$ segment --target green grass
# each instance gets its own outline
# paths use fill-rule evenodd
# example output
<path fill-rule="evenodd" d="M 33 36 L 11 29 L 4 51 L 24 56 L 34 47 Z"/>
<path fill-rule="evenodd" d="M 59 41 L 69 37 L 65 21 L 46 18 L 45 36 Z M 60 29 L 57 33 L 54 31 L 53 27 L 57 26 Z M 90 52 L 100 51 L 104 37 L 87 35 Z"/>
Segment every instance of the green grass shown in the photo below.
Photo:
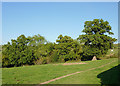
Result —
<path fill-rule="evenodd" d="M 60 84 L 101 84 L 103 81 L 103 84 L 115 84 L 119 82 L 118 79 L 118 70 L 117 72 L 115 71 L 119 69 L 114 69 L 116 70 L 102 75 L 101 73 L 108 71 L 111 71 L 113 67 L 114 67 L 118 64 L 116 63 L 117 62 L 113 63 L 102 68 L 100 68 L 93 70 L 85 72 L 84 72 L 77 74 L 67 77 L 64 78 L 50 83 L 51 84 L 57 84 L 55 83 Z M 110 77 L 108 78 L 106 80 L 106 77 Z M 109 82 L 106 82 L 107 81 Z"/>
<path fill-rule="evenodd" d="M 99 78 L 96 76 L 103 72 L 110 69 L 111 68 L 115 66 L 117 66 L 118 62 L 118 59 L 116 58 L 111 58 L 113 59 L 109 59 L 94 61 L 86 61 L 84 62 L 88 64 L 84 64 L 70 65 L 61 65 L 64 63 L 58 63 L 58 65 L 49 64 L 43 65 L 26 66 L 22 67 L 5 68 L 2 68 L 2 83 L 5 84 L 39 84 L 46 81 L 62 76 L 68 74 L 89 69 L 91 68 L 98 67 L 101 65 L 107 64 L 108 63 L 114 60 L 116 60 L 117 61 L 109 65 L 102 68 L 97 69 L 86 72 L 85 72 L 78 74 L 67 77 L 50 83 L 51 85 L 51 83 L 56 84 L 62 84 L 66 83 L 67 84 L 71 83 L 78 84 L 76 83 L 82 84 L 86 84 L 86 83 L 90 84 L 93 83 L 91 84 L 101 83 Z"/>

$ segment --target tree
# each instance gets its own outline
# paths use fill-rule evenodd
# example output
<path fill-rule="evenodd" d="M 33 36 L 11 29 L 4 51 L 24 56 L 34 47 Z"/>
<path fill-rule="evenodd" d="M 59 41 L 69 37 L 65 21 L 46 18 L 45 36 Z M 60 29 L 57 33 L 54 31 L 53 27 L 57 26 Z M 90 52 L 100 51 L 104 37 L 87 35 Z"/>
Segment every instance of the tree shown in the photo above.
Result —
<path fill-rule="evenodd" d="M 108 50 L 108 49 L 113 47 L 113 44 L 117 39 L 111 37 L 108 35 L 112 35 L 115 33 L 111 32 L 111 26 L 110 26 L 108 21 L 104 21 L 101 19 L 95 19 L 92 21 L 86 21 L 84 27 L 83 31 L 82 32 L 86 33 L 83 35 L 78 35 L 80 36 L 76 39 L 80 40 L 81 43 L 84 43 L 83 50 L 83 56 L 85 57 L 89 57 L 86 59 L 90 59 L 94 56 L 98 56 L 104 54 L 106 54 Z"/>
<path fill-rule="evenodd" d="M 59 59 L 61 61 L 75 60 L 80 59 L 81 48 L 80 43 L 79 44 L 77 40 L 73 40 L 70 36 L 64 36 L 64 37 L 61 35 L 59 35 L 57 40 L 55 41 L 59 43 L 55 45 L 55 48 L 58 53 Z"/>
<path fill-rule="evenodd" d="M 53 43 L 49 43 L 42 45 L 38 47 L 39 48 L 35 50 L 35 56 L 39 58 L 50 56 L 52 51 L 53 51 L 54 46 Z"/>
<path fill-rule="evenodd" d="M 29 44 L 28 42 L 29 46 L 37 46 L 37 47 L 42 45 L 40 44 L 45 44 L 43 43 L 47 42 L 45 38 L 39 34 L 37 35 L 35 35 L 32 37 L 29 36 L 28 38 L 29 40 Z"/>
<path fill-rule="evenodd" d="M 28 64 L 28 65 L 35 64 L 33 62 L 37 59 L 34 55 L 34 51 L 29 45 L 30 41 L 28 37 L 27 39 L 24 35 L 20 35 L 17 39 L 18 40 L 13 40 L 12 38 L 11 43 L 9 41 L 8 44 L 4 45 L 3 46 L 2 56 L 3 55 L 2 61 L 2 65 L 3 67 L 7 67 L 20 66 Z"/>
<path fill-rule="evenodd" d="M 50 58 L 54 48 L 54 44 L 49 42 L 47 42 L 47 43 L 42 45 L 35 49 L 35 54 L 34 52 L 35 57 L 39 58 L 37 60 L 36 62 L 35 60 L 35 64 L 46 64 L 51 62 L 51 58 Z"/>

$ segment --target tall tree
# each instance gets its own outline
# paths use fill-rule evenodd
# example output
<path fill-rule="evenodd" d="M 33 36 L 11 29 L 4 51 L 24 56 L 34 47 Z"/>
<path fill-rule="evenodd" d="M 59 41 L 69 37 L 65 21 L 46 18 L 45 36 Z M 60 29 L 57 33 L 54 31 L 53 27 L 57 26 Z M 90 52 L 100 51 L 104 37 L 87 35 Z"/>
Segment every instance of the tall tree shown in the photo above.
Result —
<path fill-rule="evenodd" d="M 111 32 L 111 26 L 110 26 L 108 21 L 105 21 L 101 19 L 95 19 L 92 21 L 86 21 L 84 27 L 83 31 L 82 32 L 86 33 L 83 35 L 78 35 L 80 36 L 76 39 L 80 40 L 81 43 L 84 43 L 83 49 L 83 53 L 84 57 L 89 57 L 86 59 L 90 59 L 94 56 L 98 56 L 102 54 L 106 54 L 108 50 L 108 49 L 113 47 L 113 44 L 117 39 L 111 37 L 108 35 L 112 35 L 115 33 Z"/>
<path fill-rule="evenodd" d="M 13 40 L 12 38 L 11 43 L 9 41 L 8 44 L 3 45 L 3 49 L 2 54 L 3 58 L 2 59 L 2 66 L 4 67 L 8 67 L 19 66 L 29 64 L 29 65 L 34 64 L 33 62 L 37 59 L 34 55 L 34 53 L 33 49 L 31 49 L 28 45 L 30 40 L 23 35 L 21 35 L 16 39 L 18 40 Z"/>
<path fill-rule="evenodd" d="M 40 45 L 45 43 L 46 42 L 47 42 L 45 38 L 39 34 L 37 35 L 35 35 L 32 37 L 29 36 L 28 38 L 29 40 L 29 46 L 40 46 Z"/>
<path fill-rule="evenodd" d="M 76 41 L 74 40 L 69 36 L 65 36 L 59 35 L 57 40 L 55 41 L 59 43 L 55 46 L 56 51 L 57 50 L 60 62 L 62 59 L 62 61 L 75 60 L 80 59 L 81 48 L 80 43 L 78 43 L 77 39 Z"/>

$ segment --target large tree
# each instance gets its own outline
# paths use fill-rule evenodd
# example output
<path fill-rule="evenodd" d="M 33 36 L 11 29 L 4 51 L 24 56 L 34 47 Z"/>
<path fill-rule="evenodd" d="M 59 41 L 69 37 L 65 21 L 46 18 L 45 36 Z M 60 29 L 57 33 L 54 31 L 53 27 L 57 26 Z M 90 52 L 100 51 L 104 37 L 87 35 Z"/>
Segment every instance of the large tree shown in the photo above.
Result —
<path fill-rule="evenodd" d="M 3 48 L 2 53 L 2 66 L 5 67 L 11 67 L 15 66 L 28 65 L 34 64 L 34 60 L 35 62 L 38 58 L 38 57 L 34 55 L 36 54 L 34 54 L 36 49 L 38 46 L 39 45 L 44 43 L 45 39 L 45 38 L 39 35 L 40 34 L 36 35 L 32 37 L 28 37 L 28 38 L 23 35 L 21 35 L 16 39 L 18 40 L 13 40 L 12 38 L 11 43 L 9 41 L 8 44 L 3 45 L 2 48 Z"/>
<path fill-rule="evenodd" d="M 57 40 L 56 41 L 58 44 L 55 45 L 55 49 L 57 50 L 60 62 L 61 61 L 75 60 L 81 59 L 80 58 L 80 54 L 82 49 L 81 48 L 80 44 L 77 40 L 73 40 L 70 36 L 65 36 L 59 35 Z"/>
<path fill-rule="evenodd" d="M 97 56 L 102 55 L 107 53 L 108 49 L 112 48 L 113 46 L 113 41 L 114 43 L 117 39 L 111 37 L 109 36 L 114 34 L 115 33 L 111 32 L 111 26 L 110 26 L 108 21 L 105 21 L 101 19 L 95 19 L 92 21 L 86 21 L 84 27 L 83 31 L 82 32 L 86 33 L 82 35 L 78 35 L 80 36 L 76 39 L 80 40 L 81 43 L 84 43 L 83 50 L 83 56 L 88 58 L 85 59 L 90 59 L 94 56 Z"/>

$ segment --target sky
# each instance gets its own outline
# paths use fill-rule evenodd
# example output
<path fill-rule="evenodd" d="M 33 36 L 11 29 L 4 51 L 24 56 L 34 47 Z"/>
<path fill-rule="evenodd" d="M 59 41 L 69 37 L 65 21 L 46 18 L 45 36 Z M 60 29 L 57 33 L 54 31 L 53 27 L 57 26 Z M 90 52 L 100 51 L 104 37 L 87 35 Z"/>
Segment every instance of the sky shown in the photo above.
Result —
<path fill-rule="evenodd" d="M 78 36 L 83 34 L 82 31 L 84 28 L 84 22 L 87 21 L 91 21 L 94 19 L 101 19 L 101 17 L 104 21 L 108 21 L 112 28 L 112 32 L 114 32 L 114 36 L 110 36 L 118 39 L 118 3 L 116 2 L 3 2 L 2 5 L 2 44 L 5 44 L 12 39 L 17 39 L 17 37 L 23 34 L 27 37 L 29 36 L 33 36 L 39 34 L 42 36 L 44 36 L 46 40 L 47 40 L 50 42 L 55 42 L 58 36 L 61 34 L 64 36 L 66 35 L 71 37 L 74 39 L 80 37 Z"/>

